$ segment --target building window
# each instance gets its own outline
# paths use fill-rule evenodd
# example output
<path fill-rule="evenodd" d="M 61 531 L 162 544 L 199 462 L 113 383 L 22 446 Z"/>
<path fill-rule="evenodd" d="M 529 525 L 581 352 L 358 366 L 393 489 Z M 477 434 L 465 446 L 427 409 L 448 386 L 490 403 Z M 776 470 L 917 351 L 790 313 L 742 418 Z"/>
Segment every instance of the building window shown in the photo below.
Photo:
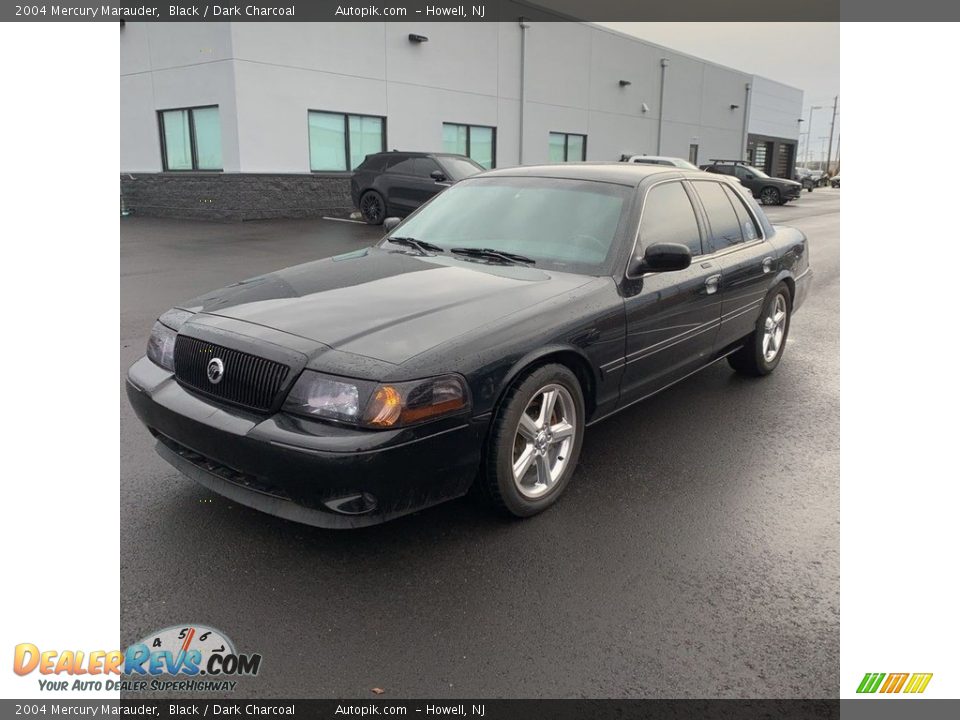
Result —
<path fill-rule="evenodd" d="M 698 158 L 699 144 L 689 144 L 688 158 L 689 162 L 697 166 Z"/>
<path fill-rule="evenodd" d="M 469 157 L 488 170 L 495 167 L 496 143 L 496 128 L 492 127 L 451 123 L 443 123 L 443 144 L 444 152 L 463 155 Z"/>
<path fill-rule="evenodd" d="M 213 170 L 222 170 L 221 133 L 218 105 L 159 111 L 163 167 L 165 171 Z"/>
<path fill-rule="evenodd" d="M 311 171 L 352 171 L 370 154 L 384 151 L 386 146 L 385 129 L 385 117 L 313 111 L 308 111 L 308 122 L 310 165 Z"/>
<path fill-rule="evenodd" d="M 586 135 L 553 132 L 549 133 L 549 162 L 569 162 L 586 160 Z"/>

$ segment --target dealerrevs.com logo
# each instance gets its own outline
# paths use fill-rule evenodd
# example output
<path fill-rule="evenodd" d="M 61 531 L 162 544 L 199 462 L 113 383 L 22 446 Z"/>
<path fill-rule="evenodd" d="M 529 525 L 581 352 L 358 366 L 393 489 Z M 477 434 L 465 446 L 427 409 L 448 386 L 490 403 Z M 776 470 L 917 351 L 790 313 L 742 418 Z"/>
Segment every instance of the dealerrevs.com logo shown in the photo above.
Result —
<path fill-rule="evenodd" d="M 864 675 L 856 691 L 858 693 L 873 694 L 871 693 L 892 694 L 902 693 L 909 694 L 918 694 L 923 693 L 933 676 L 932 673 L 868 673 Z"/>
<path fill-rule="evenodd" d="M 181 626 L 172 626 L 149 634 L 123 651 L 42 650 L 32 643 L 20 643 L 14 649 L 14 672 L 23 677 L 37 672 L 39 686 L 42 691 L 116 690 L 137 692 L 146 690 L 185 691 L 233 691 L 237 686 L 237 677 L 256 676 L 260 668 L 262 655 L 238 653 L 230 639 L 219 630 L 198 624 L 186 624 Z"/>

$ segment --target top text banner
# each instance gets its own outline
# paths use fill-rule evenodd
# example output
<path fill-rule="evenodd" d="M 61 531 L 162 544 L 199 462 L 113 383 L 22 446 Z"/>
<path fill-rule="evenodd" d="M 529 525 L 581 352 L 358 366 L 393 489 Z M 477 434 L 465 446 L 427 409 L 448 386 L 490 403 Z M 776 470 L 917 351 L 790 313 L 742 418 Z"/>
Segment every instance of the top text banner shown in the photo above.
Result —
<path fill-rule="evenodd" d="M 343 0 L 289 0 L 244 2 L 154 3 L 122 5 L 89 3 L 75 0 L 48 3 L 27 1 L 23 4 L 4 4 L 0 8 L 0 21 L 58 21 L 96 22 L 168 21 L 203 22 L 235 21 L 312 22 L 362 21 L 367 22 L 478 22 L 517 21 L 521 18 L 538 21 L 913 21 L 960 19 L 960 3 L 937 0 L 799 0 L 773 2 L 766 0 L 543 0 L 537 3 L 518 0 L 488 0 L 484 2 L 429 2 L 425 0 L 360 1 L 352 4 Z M 798 62 L 802 62 L 802 52 L 798 50 Z"/>

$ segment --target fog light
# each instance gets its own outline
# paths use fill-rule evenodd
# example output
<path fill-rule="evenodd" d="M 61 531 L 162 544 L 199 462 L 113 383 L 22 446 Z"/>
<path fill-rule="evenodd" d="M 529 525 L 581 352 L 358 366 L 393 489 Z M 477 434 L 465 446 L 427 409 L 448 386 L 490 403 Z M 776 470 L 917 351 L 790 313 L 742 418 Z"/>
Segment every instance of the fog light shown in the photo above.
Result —
<path fill-rule="evenodd" d="M 377 505 L 376 498 L 368 493 L 364 492 L 362 493 L 348 496 L 324 502 L 325 506 L 331 510 L 340 514 L 353 515 L 358 515 L 371 512 L 376 509 Z"/>

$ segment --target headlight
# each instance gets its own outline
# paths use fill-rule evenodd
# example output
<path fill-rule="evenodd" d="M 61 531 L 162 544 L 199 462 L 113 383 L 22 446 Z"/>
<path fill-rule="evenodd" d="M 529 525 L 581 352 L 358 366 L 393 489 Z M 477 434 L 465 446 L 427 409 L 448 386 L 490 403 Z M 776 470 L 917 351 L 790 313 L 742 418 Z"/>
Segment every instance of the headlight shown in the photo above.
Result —
<path fill-rule="evenodd" d="M 399 383 L 382 383 L 336 378 L 308 370 L 303 372 L 288 395 L 284 408 L 288 412 L 349 423 L 372 428 L 390 428 L 416 424 L 463 411 L 469 407 L 469 396 L 465 381 L 457 374 Z"/>
<path fill-rule="evenodd" d="M 156 364 L 172 372 L 174 370 L 173 361 L 176 332 L 157 321 L 153 326 L 147 347 L 147 357 Z"/>
<path fill-rule="evenodd" d="M 172 372 L 174 371 L 174 348 L 177 330 L 194 314 L 183 310 L 172 309 L 163 314 L 153 326 L 147 347 L 147 357 L 156 364 Z"/>
<path fill-rule="evenodd" d="M 283 408 L 291 412 L 354 423 L 358 422 L 360 415 L 360 389 L 356 384 L 339 381 L 311 371 L 304 371 L 288 395 Z"/>

